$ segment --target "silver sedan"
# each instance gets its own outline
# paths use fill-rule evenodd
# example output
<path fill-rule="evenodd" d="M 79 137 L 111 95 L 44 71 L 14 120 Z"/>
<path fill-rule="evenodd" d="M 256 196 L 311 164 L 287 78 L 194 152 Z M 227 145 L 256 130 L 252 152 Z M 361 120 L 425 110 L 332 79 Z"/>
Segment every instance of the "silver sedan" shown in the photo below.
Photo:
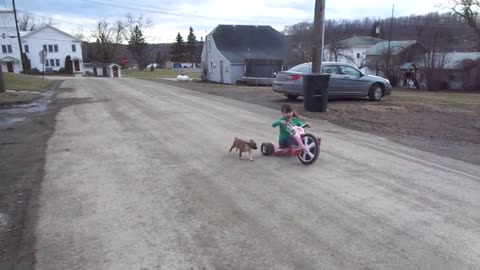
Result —
<path fill-rule="evenodd" d="M 376 76 L 364 74 L 354 66 L 348 64 L 335 62 L 323 62 L 321 71 L 331 75 L 329 83 L 328 92 L 329 97 L 368 97 L 372 101 L 380 101 L 385 95 L 391 95 L 392 87 L 389 81 L 384 78 Z M 290 100 L 294 100 L 303 95 L 303 74 L 310 73 L 312 65 L 311 63 L 306 63 L 295 66 L 287 71 L 278 72 L 272 86 L 274 91 L 283 94 Z"/>

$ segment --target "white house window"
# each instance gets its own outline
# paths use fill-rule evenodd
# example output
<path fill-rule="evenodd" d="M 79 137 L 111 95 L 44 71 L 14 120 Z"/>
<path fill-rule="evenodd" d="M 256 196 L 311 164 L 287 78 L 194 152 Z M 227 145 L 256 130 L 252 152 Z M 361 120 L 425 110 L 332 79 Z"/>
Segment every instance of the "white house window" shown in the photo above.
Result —
<path fill-rule="evenodd" d="M 357 53 L 357 59 L 360 58 L 360 53 Z"/>
<path fill-rule="evenodd" d="M 56 66 L 60 66 L 60 60 L 58 59 L 54 60 L 56 61 Z"/>
<path fill-rule="evenodd" d="M 76 52 L 76 45 L 74 44 L 72 44 L 72 52 Z"/>
<path fill-rule="evenodd" d="M 50 66 L 54 67 L 55 65 L 55 60 L 54 59 L 50 59 Z"/>
<path fill-rule="evenodd" d="M 47 45 L 43 45 L 43 49 L 46 53 L 48 50 L 47 49 Z"/>
<path fill-rule="evenodd" d="M 29 53 L 29 46 L 28 45 L 24 45 L 24 49 L 25 53 Z"/>
<path fill-rule="evenodd" d="M 53 45 L 48 45 L 48 52 L 53 52 Z"/>
<path fill-rule="evenodd" d="M 2 45 L 2 51 L 4 54 L 8 53 L 12 53 L 12 49 L 11 45 Z"/>
<path fill-rule="evenodd" d="M 58 52 L 58 45 L 54 45 L 54 51 L 57 52 Z"/>
<path fill-rule="evenodd" d="M 49 66 L 49 62 L 47 58 L 45 61 L 45 66 L 49 67 L 47 66 Z"/>

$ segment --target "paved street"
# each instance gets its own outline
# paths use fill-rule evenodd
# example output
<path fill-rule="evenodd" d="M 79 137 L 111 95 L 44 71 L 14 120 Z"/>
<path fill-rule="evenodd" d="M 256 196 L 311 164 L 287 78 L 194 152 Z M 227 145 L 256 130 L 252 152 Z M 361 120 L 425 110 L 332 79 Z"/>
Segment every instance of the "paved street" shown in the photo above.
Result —
<path fill-rule="evenodd" d="M 279 111 L 251 104 L 139 79 L 98 79 L 86 78 L 66 80 L 61 87 L 74 89 L 63 93 L 59 98 L 91 98 L 82 104 L 64 108 L 58 115 L 55 132 L 48 144 L 46 167 L 39 202 L 38 222 L 35 230 L 37 269 L 326 269 L 477 269 L 480 265 L 480 167 L 403 146 L 379 137 L 338 127 L 324 121 L 309 120 L 314 127 L 310 132 L 322 137 L 322 151 L 316 164 L 306 167 L 293 157 L 262 157 L 260 151 L 255 152 L 255 161 L 239 160 L 237 155 L 227 152 L 234 137 L 253 139 L 258 143 L 277 140 L 278 130 L 271 128 L 271 123 L 282 115 Z"/>

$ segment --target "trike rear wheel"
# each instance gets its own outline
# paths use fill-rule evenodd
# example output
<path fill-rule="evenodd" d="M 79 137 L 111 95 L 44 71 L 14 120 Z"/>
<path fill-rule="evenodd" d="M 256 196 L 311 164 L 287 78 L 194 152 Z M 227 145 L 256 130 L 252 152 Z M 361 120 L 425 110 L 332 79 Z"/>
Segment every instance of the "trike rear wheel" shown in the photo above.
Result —
<path fill-rule="evenodd" d="M 271 143 L 263 143 L 261 146 L 261 151 L 264 156 L 269 156 L 273 154 L 274 150 L 274 145 Z"/>

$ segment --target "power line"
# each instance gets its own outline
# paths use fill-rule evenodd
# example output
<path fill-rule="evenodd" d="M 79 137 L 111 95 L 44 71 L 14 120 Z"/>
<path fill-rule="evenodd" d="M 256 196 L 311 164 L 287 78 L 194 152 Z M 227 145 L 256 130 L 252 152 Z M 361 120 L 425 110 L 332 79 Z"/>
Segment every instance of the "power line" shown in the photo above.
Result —
<path fill-rule="evenodd" d="M 178 9 L 163 8 L 159 8 L 155 6 L 147 5 L 137 5 L 135 6 L 144 7 L 151 8 L 170 11 L 178 11 Z M 106 1 L 118 3 L 128 4 L 131 2 L 124 2 L 116 0 L 103 0 Z"/>
<path fill-rule="evenodd" d="M 145 9 L 131 6 L 118 4 L 113 4 L 89 0 L 81 0 L 81 1 L 90 3 L 95 4 L 103 5 L 107 6 L 123 8 L 130 9 L 147 12 L 154 13 L 156 13 L 171 16 L 180 16 L 180 14 L 176 14 L 171 12 L 158 10 L 156 7 L 155 10 L 151 9 Z"/>
<path fill-rule="evenodd" d="M 180 14 L 161 10 L 157 8 L 153 9 L 145 9 L 127 5 L 113 4 L 95 1 L 93 0 L 81 0 L 81 1 L 90 3 L 95 4 L 108 6 L 121 8 L 146 12 L 152 13 L 156 13 L 169 16 L 178 17 L 193 17 L 212 20 L 218 20 L 231 21 L 236 19 L 229 18 L 213 17 L 194 14 L 182 13 Z M 274 17 L 267 17 L 263 16 L 262 18 L 265 20 L 277 20 L 285 23 L 286 18 Z M 287 18 L 290 20 L 304 20 L 304 18 L 301 19 L 297 18 Z M 242 18 L 247 19 L 247 17 Z"/>
<path fill-rule="evenodd" d="M 86 25 L 75 23 L 58 19 L 42 15 L 37 14 L 30 12 L 19 10 L 18 11 L 22 13 L 27 14 L 34 16 L 40 17 L 46 19 L 51 19 L 51 20 L 60 22 L 70 24 L 89 28 L 93 26 L 93 25 L 88 26 Z"/>

